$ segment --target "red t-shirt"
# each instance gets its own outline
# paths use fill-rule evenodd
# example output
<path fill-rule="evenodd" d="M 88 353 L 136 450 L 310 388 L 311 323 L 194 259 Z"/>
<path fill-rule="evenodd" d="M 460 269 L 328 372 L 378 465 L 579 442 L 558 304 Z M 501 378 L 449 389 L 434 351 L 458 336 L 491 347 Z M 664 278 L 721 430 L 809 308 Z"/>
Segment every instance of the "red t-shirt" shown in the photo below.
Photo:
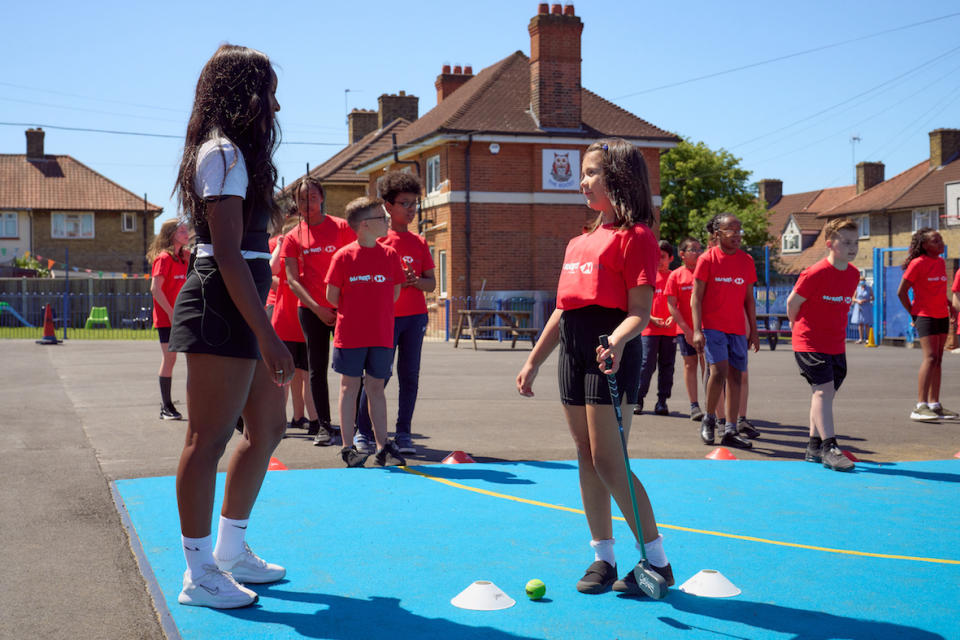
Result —
<path fill-rule="evenodd" d="M 815 352 L 834 355 L 845 353 L 845 343 L 849 309 L 859 281 L 859 270 L 850 263 L 844 271 L 838 270 L 825 258 L 802 271 L 793 290 L 805 299 L 798 312 L 797 318 L 792 327 L 792 343 L 794 352 Z"/>
<path fill-rule="evenodd" d="M 960 293 L 960 270 L 957 270 L 953 283 L 951 291 L 955 293 Z M 957 333 L 960 334 L 960 323 L 958 323 L 958 329 Z"/>
<path fill-rule="evenodd" d="M 629 289 L 643 285 L 654 287 L 660 254 L 659 247 L 653 233 L 646 225 L 639 224 L 627 229 L 619 229 L 613 225 L 602 225 L 592 232 L 582 234 L 570 240 L 567 246 L 558 285 L 557 308 L 564 310 L 576 309 L 592 305 L 627 310 L 627 293 Z"/>
<path fill-rule="evenodd" d="M 379 347 L 394 348 L 394 286 L 406 281 L 399 253 L 391 247 L 379 244 L 373 247 L 361 247 L 358 242 L 352 242 L 336 252 L 331 260 L 326 282 L 339 288 L 340 292 L 334 336 L 334 347 L 341 348 Z"/>
<path fill-rule="evenodd" d="M 277 289 L 271 289 L 267 294 L 267 302 L 263 305 L 267 307 L 273 304 L 277 304 Z M 280 236 L 274 236 L 267 241 L 267 245 L 272 255 L 273 250 L 277 248 L 277 240 Z M 284 273 L 284 269 L 282 265 L 283 260 L 281 260 L 280 273 Z"/>
<path fill-rule="evenodd" d="M 326 288 L 325 279 L 332 257 L 337 250 L 355 240 L 356 235 L 345 220 L 327 214 L 321 223 L 312 226 L 302 222 L 285 235 L 280 254 L 282 258 L 296 258 L 298 262 L 298 276 L 301 283 L 310 295 L 321 307 L 334 308 L 326 299 Z M 303 303 L 298 301 L 298 306 L 303 307 Z"/>
<path fill-rule="evenodd" d="M 701 302 L 702 328 L 715 330 L 730 334 L 745 335 L 744 306 L 747 295 L 752 295 L 752 286 L 757 280 L 754 260 L 745 252 L 739 249 L 733 254 L 726 254 L 717 246 L 708 250 L 699 258 L 694 273 L 694 278 L 706 283 L 705 291 Z"/>
<path fill-rule="evenodd" d="M 298 315 L 298 299 L 288 284 L 285 268 L 282 266 L 277 276 L 279 281 L 275 294 L 274 310 L 271 323 L 280 340 L 292 342 L 305 342 Z"/>
<path fill-rule="evenodd" d="M 188 266 L 188 260 L 184 251 L 182 252 L 183 260 L 178 260 L 166 251 L 162 251 L 153 262 L 151 277 L 163 276 L 163 282 L 160 288 L 170 305 L 174 306 L 178 294 L 185 282 Z M 171 326 L 171 321 L 166 312 L 154 300 L 153 311 L 153 326 L 159 328 Z"/>
<path fill-rule="evenodd" d="M 378 239 L 380 243 L 393 248 L 398 252 L 405 267 L 412 270 L 417 276 L 422 276 L 424 271 L 435 268 L 427 243 L 422 237 L 409 231 L 399 232 L 390 229 L 385 237 Z M 411 286 L 401 288 L 401 292 L 395 304 L 395 316 L 400 317 L 427 313 L 424 291 Z"/>
<path fill-rule="evenodd" d="M 671 273 L 667 281 L 664 294 L 668 297 L 672 296 L 676 298 L 676 306 L 682 317 L 689 327 L 693 328 L 691 304 L 691 300 L 694 281 L 694 275 L 693 271 L 682 265 Z M 682 333 L 678 325 L 677 331 L 678 335 Z"/>
<path fill-rule="evenodd" d="M 668 308 L 666 292 L 665 291 L 667 282 L 671 273 L 669 270 L 661 271 L 657 270 L 656 281 L 651 310 L 651 316 L 657 317 L 663 319 L 672 318 Z M 642 335 L 651 336 L 655 335 L 666 336 L 674 336 L 678 333 L 676 324 L 672 324 L 668 327 L 655 327 L 651 321 L 642 332 Z"/>
<path fill-rule="evenodd" d="M 949 316 L 949 312 L 946 288 L 947 279 L 944 258 L 921 255 L 910 262 L 903 275 L 903 279 L 911 283 L 913 288 L 914 296 L 910 312 L 912 316 L 922 316 L 934 318 L 943 318 Z"/>

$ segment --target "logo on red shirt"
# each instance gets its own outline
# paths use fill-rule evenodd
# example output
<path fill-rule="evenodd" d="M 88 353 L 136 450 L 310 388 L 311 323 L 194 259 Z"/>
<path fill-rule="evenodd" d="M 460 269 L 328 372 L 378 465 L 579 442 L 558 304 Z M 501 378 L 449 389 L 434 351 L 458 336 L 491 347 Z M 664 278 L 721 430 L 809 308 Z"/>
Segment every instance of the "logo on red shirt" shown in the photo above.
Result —
<path fill-rule="evenodd" d="M 402 256 L 402 261 L 407 264 L 409 264 L 413 263 L 414 259 L 412 256 Z"/>
<path fill-rule="evenodd" d="M 588 275 L 592 274 L 593 268 L 593 261 L 589 262 L 583 263 L 576 262 L 568 263 L 563 264 L 563 271 L 570 272 L 574 272 L 578 270 L 584 275 Z"/>

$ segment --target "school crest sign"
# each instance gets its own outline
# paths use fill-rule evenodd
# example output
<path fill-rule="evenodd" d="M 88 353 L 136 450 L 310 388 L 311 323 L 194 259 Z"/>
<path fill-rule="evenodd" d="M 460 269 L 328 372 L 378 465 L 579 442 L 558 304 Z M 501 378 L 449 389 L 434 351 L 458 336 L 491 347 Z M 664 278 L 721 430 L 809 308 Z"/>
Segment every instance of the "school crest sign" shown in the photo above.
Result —
<path fill-rule="evenodd" d="M 542 190 L 569 190 L 578 191 L 580 179 L 580 151 L 575 149 L 542 149 Z"/>

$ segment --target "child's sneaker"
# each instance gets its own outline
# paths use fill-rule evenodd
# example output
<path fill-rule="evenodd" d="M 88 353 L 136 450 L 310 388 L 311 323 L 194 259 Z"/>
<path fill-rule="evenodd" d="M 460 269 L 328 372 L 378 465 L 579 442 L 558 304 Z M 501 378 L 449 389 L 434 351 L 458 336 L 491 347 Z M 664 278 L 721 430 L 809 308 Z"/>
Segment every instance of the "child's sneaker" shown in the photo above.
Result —
<path fill-rule="evenodd" d="M 738 419 L 737 428 L 738 433 L 750 439 L 757 439 L 762 433 L 754 427 L 744 416 Z"/>
<path fill-rule="evenodd" d="M 911 420 L 920 421 L 940 420 L 940 416 L 927 405 L 923 404 L 917 407 L 911 412 L 910 417 Z"/>
<path fill-rule="evenodd" d="M 357 431 L 354 436 L 353 443 L 357 451 L 363 454 L 370 455 L 376 452 L 375 442 L 365 435 Z"/>
<path fill-rule="evenodd" d="M 219 569 L 230 573 L 234 580 L 243 583 L 259 584 L 277 582 L 285 576 L 285 569 L 278 565 L 266 562 L 253 553 L 249 546 L 244 542 L 244 551 L 234 558 L 229 560 L 223 561 L 215 558 Z"/>
<path fill-rule="evenodd" d="M 258 601 L 258 596 L 255 592 L 239 584 L 231 574 L 213 565 L 203 565 L 204 573 L 193 580 L 188 579 L 189 570 L 184 573 L 183 588 L 178 597 L 178 602 L 185 605 L 200 606 L 222 609 L 245 607 Z"/>
<path fill-rule="evenodd" d="M 162 406 L 159 416 L 161 420 L 182 420 L 182 415 L 172 406 Z"/>
<path fill-rule="evenodd" d="M 404 458 L 403 458 L 393 442 L 388 442 L 385 447 L 376 453 L 375 456 L 376 464 L 380 466 L 403 466 L 407 464 Z"/>
<path fill-rule="evenodd" d="M 709 415 L 705 415 L 702 420 L 701 425 L 700 436 L 704 444 L 709 445 L 714 445 L 716 423 L 715 419 L 711 419 Z"/>
<path fill-rule="evenodd" d="M 822 461 L 824 467 L 837 471 L 852 471 L 854 467 L 854 463 L 846 457 L 835 442 L 824 443 L 821 453 Z"/>
<path fill-rule="evenodd" d="M 348 468 L 352 468 L 363 467 L 366 460 L 369 456 L 369 454 L 361 454 L 353 444 L 352 446 L 342 448 L 341 453 L 341 457 Z"/>
<path fill-rule="evenodd" d="M 690 419 L 693 421 L 698 422 L 702 420 L 705 414 L 701 408 L 697 403 L 692 403 L 690 410 Z"/>
<path fill-rule="evenodd" d="M 633 410 L 633 414 L 636 415 L 641 415 L 643 410 L 643 400 L 639 398 Z"/>
<path fill-rule="evenodd" d="M 602 560 L 597 560 L 590 565 L 586 571 L 584 576 L 578 581 L 576 587 L 579 592 L 587 594 L 599 594 L 608 591 L 617 578 L 616 567 Z"/>
<path fill-rule="evenodd" d="M 960 415 L 953 411 L 947 409 L 941 405 L 935 407 L 931 407 L 931 410 L 937 414 L 940 419 L 957 419 Z"/>
<path fill-rule="evenodd" d="M 821 463 L 822 461 L 821 451 L 822 447 L 822 440 L 818 437 L 812 439 L 808 442 L 805 454 L 805 461 L 817 463 Z"/>
<path fill-rule="evenodd" d="M 669 416 L 669 410 L 665 400 L 660 402 L 659 399 L 655 406 L 654 413 L 659 416 Z"/>
<path fill-rule="evenodd" d="M 397 433 L 394 439 L 394 443 L 398 451 L 403 454 L 415 455 L 417 451 L 410 434 L 406 433 Z"/>
<path fill-rule="evenodd" d="M 328 422 L 320 421 L 309 422 L 308 435 L 314 435 L 313 446 L 330 446 L 334 444 L 333 434 Z"/>
<path fill-rule="evenodd" d="M 633 569 L 631 569 L 626 576 L 614 582 L 612 586 L 613 591 L 623 593 L 627 593 L 633 595 L 645 595 L 637 583 Z M 649 564 L 651 569 L 663 577 L 667 587 L 672 587 L 675 583 L 671 565 L 667 564 L 665 567 L 658 567 Z"/>

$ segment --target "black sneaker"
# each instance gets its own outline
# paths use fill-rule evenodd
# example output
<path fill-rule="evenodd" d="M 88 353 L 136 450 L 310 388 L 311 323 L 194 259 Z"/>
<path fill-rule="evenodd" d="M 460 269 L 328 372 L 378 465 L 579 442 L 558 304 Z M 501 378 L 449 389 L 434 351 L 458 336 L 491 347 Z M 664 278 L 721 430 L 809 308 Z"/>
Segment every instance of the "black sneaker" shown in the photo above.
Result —
<path fill-rule="evenodd" d="M 612 590 L 616 592 L 644 596 L 646 595 L 640 588 L 636 581 L 633 569 L 627 575 L 613 583 Z M 675 583 L 671 565 L 669 564 L 664 567 L 657 567 L 649 564 L 651 569 L 663 577 L 667 587 L 672 587 Z"/>
<path fill-rule="evenodd" d="M 333 437 L 328 425 L 322 422 L 317 421 L 316 423 L 312 422 L 310 424 L 310 429 L 312 430 L 315 423 L 317 426 L 313 443 L 314 446 L 330 446 L 334 444 Z M 310 433 L 308 430 L 308 436 Z"/>
<path fill-rule="evenodd" d="M 700 436 L 704 444 L 712 446 L 714 444 L 716 424 L 714 420 L 711 420 L 705 415 L 701 423 L 701 427 Z"/>
<path fill-rule="evenodd" d="M 690 411 L 690 420 L 697 422 L 702 420 L 705 414 L 697 403 L 692 403 Z"/>
<path fill-rule="evenodd" d="M 809 440 L 805 454 L 805 461 L 817 463 L 821 463 L 822 461 L 821 451 L 822 445 L 822 441 L 818 436 Z"/>
<path fill-rule="evenodd" d="M 588 567 L 584 575 L 578 582 L 576 587 L 579 592 L 587 594 L 599 594 L 607 592 L 617 578 L 616 567 L 602 560 L 597 560 Z"/>
<path fill-rule="evenodd" d="M 738 433 L 743 436 L 750 439 L 757 439 L 762 433 L 754 427 L 745 417 L 741 417 L 738 421 L 737 426 Z"/>
<path fill-rule="evenodd" d="M 348 468 L 352 468 L 363 467 L 366 460 L 369 456 L 358 452 L 355 446 L 351 445 L 348 447 L 343 447 L 341 451 L 341 457 Z"/>
<path fill-rule="evenodd" d="M 669 410 L 665 401 L 658 401 L 655 406 L 654 413 L 659 416 L 669 416 Z"/>
<path fill-rule="evenodd" d="M 318 419 L 314 421 L 308 421 L 306 427 L 308 436 L 316 436 L 320 431 L 320 423 Z"/>
<path fill-rule="evenodd" d="M 642 414 L 643 406 L 643 400 L 639 399 L 633 410 L 633 414 L 636 415 L 640 415 Z"/>
<path fill-rule="evenodd" d="M 845 456 L 834 440 L 831 442 L 824 442 L 821 451 L 822 463 L 824 467 L 835 471 L 848 472 L 854 469 L 854 463 Z"/>
<path fill-rule="evenodd" d="M 162 420 L 182 420 L 182 415 L 172 406 L 162 406 L 159 417 Z"/>
<path fill-rule="evenodd" d="M 406 461 L 397 449 L 396 446 L 393 442 L 388 442 L 383 449 L 382 449 L 375 454 L 375 460 L 377 465 L 382 466 L 402 466 L 406 465 Z"/>
<path fill-rule="evenodd" d="M 751 449 L 753 445 L 750 441 L 737 433 L 733 430 L 729 431 L 726 431 L 722 437 L 720 444 L 726 446 L 743 449 Z"/>

